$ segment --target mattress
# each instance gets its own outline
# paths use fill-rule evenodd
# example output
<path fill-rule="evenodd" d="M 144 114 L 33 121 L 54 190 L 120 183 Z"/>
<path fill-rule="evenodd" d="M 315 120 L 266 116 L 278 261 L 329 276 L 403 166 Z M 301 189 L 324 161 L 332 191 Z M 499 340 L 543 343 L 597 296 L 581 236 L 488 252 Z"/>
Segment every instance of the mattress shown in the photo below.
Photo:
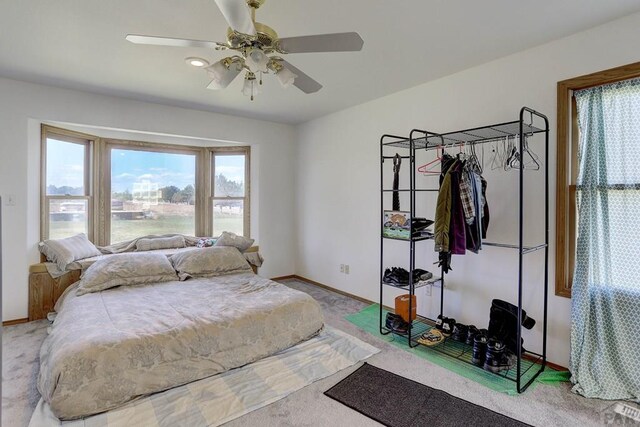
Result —
<path fill-rule="evenodd" d="M 236 275 L 134 286 L 125 286 L 76 297 L 73 286 L 62 296 L 57 307 L 58 314 L 41 348 L 38 390 L 60 420 L 74 419 L 112 409 L 136 398 L 214 375 L 258 360 L 290 347 L 317 334 L 324 327 L 320 306 L 308 295 L 250 273 Z"/>

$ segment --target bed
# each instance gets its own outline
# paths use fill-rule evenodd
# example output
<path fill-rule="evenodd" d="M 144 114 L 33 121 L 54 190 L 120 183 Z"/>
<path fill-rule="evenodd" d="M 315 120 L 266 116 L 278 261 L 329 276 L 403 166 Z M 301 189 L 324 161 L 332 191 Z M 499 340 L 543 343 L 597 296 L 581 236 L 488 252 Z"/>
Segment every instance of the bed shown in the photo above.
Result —
<path fill-rule="evenodd" d="M 57 316 L 41 348 L 38 388 L 44 400 L 59 419 L 66 420 L 79 418 L 116 408 L 136 398 L 191 382 L 248 364 L 288 348 L 317 334 L 324 327 L 320 306 L 310 296 L 254 274 L 247 265 L 243 272 L 212 277 L 193 277 L 183 281 L 177 280 L 117 287 L 79 295 L 82 282 L 77 282 L 66 289 L 56 304 Z"/>

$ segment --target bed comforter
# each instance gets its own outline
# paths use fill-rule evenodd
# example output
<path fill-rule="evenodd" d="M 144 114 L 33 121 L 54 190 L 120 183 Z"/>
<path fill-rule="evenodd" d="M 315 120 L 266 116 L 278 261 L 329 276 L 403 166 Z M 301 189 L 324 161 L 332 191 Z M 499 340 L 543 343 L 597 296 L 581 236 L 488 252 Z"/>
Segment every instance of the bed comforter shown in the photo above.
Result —
<path fill-rule="evenodd" d="M 41 350 L 38 389 L 56 416 L 62 420 L 74 419 L 115 408 L 137 397 L 175 387 L 244 365 L 281 351 L 315 335 L 324 326 L 321 310 L 316 301 L 306 294 L 250 273 L 219 277 L 115 288 L 76 297 L 74 287 L 69 288 L 57 305 L 58 314 Z"/>

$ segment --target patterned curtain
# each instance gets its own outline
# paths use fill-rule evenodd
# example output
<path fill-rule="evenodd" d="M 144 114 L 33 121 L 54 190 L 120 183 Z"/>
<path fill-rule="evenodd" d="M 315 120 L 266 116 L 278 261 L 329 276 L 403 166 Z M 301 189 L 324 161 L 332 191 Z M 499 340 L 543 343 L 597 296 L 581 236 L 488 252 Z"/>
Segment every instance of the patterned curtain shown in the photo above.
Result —
<path fill-rule="evenodd" d="M 576 92 L 580 135 L 578 154 L 578 170 L 577 191 L 578 233 L 576 263 L 572 292 L 571 368 L 574 391 L 587 397 L 607 399 L 625 399 L 638 400 L 640 395 L 640 78 Z"/>

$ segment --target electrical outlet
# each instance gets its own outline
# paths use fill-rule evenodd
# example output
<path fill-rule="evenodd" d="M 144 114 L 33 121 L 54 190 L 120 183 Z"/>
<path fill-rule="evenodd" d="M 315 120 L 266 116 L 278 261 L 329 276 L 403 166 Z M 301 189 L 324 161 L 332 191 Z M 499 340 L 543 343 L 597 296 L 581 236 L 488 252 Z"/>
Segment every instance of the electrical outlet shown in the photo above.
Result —
<path fill-rule="evenodd" d="M 340 264 L 340 271 L 341 273 L 345 273 L 345 264 Z"/>
<path fill-rule="evenodd" d="M 349 265 L 345 265 L 344 272 L 346 274 L 350 274 L 350 267 Z"/>

